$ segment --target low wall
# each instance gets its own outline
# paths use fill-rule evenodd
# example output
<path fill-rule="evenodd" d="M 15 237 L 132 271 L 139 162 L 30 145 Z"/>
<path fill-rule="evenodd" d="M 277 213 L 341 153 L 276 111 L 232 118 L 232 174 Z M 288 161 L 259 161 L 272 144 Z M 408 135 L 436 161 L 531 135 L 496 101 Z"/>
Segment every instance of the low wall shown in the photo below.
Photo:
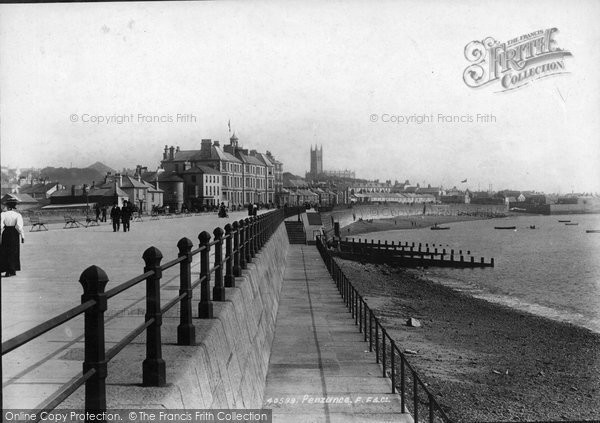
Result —
<path fill-rule="evenodd" d="M 441 215 L 448 216 L 465 214 L 474 215 L 482 215 L 501 214 L 506 213 L 507 209 L 505 205 L 458 204 L 425 204 L 425 213 L 423 213 L 424 204 L 404 205 L 355 205 L 351 208 L 339 210 L 323 213 L 322 219 L 326 227 L 331 226 L 331 217 L 335 221 L 340 223 L 340 229 L 360 219 L 366 220 L 373 219 L 382 219 L 396 217 L 424 215 Z"/>
<path fill-rule="evenodd" d="M 145 335 L 141 336 L 113 359 L 108 365 L 107 392 L 107 405 L 108 409 L 127 408 L 208 409 L 261 408 L 272 343 L 275 332 L 275 325 L 287 253 L 289 246 L 285 225 L 281 224 L 265 246 L 236 280 L 236 288 L 226 288 L 226 302 L 214 302 L 214 319 L 192 319 L 196 329 L 196 346 L 176 346 L 177 328 L 179 318 L 176 311 L 163 316 L 163 358 L 166 363 L 167 387 L 142 387 L 142 362 L 145 356 Z M 81 408 L 83 399 L 83 389 L 76 393 L 60 406 Z M 199 299 L 199 288 L 194 293 L 194 316 L 197 316 L 197 303 Z"/>

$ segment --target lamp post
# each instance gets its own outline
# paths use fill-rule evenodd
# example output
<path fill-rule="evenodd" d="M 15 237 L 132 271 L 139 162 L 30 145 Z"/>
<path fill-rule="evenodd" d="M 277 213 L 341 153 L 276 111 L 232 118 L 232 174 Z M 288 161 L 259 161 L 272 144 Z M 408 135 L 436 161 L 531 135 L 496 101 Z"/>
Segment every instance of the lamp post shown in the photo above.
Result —
<path fill-rule="evenodd" d="M 84 184 L 83 187 L 83 192 L 85 196 L 86 200 L 86 217 L 88 216 L 89 210 L 89 188 L 87 184 Z"/>

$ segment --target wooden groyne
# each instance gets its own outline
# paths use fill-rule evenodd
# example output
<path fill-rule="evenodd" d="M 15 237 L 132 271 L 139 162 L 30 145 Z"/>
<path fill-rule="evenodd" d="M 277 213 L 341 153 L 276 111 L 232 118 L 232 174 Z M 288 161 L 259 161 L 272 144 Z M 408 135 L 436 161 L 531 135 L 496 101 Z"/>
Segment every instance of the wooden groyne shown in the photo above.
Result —
<path fill-rule="evenodd" d="M 392 242 L 391 243 L 371 240 L 347 239 L 334 241 L 335 254 L 341 258 L 359 261 L 366 261 L 376 263 L 388 263 L 404 267 L 448 267 L 461 268 L 494 267 L 494 258 L 487 260 L 483 257 L 476 258 L 472 255 L 470 250 L 444 248 L 440 245 L 426 243 Z"/>

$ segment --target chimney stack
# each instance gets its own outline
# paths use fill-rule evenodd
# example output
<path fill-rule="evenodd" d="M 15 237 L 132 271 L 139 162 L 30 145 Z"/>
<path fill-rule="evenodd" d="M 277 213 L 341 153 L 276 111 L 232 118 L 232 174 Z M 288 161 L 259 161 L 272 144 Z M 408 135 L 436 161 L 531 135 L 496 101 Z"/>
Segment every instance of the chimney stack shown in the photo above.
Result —
<path fill-rule="evenodd" d="M 173 146 L 172 145 L 169 149 L 169 159 L 172 160 L 174 159 L 174 150 L 175 150 Z"/>
<path fill-rule="evenodd" d="M 202 139 L 201 144 L 200 156 L 202 159 L 206 159 L 210 158 L 211 154 L 211 139 Z"/>
<path fill-rule="evenodd" d="M 165 145 L 163 155 L 163 160 L 167 160 L 168 158 L 168 147 L 169 146 Z"/>

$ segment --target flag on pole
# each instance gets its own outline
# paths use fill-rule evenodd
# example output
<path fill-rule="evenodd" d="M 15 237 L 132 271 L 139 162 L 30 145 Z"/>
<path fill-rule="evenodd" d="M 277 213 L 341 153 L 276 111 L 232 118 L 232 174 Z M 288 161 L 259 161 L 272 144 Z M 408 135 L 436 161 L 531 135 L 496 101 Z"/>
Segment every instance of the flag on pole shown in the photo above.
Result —
<path fill-rule="evenodd" d="M 462 179 L 461 183 L 466 183 L 467 181 L 467 179 L 463 180 Z"/>
<path fill-rule="evenodd" d="M 228 120 L 228 127 L 229 133 L 231 133 L 231 129 L 230 120 Z"/>

